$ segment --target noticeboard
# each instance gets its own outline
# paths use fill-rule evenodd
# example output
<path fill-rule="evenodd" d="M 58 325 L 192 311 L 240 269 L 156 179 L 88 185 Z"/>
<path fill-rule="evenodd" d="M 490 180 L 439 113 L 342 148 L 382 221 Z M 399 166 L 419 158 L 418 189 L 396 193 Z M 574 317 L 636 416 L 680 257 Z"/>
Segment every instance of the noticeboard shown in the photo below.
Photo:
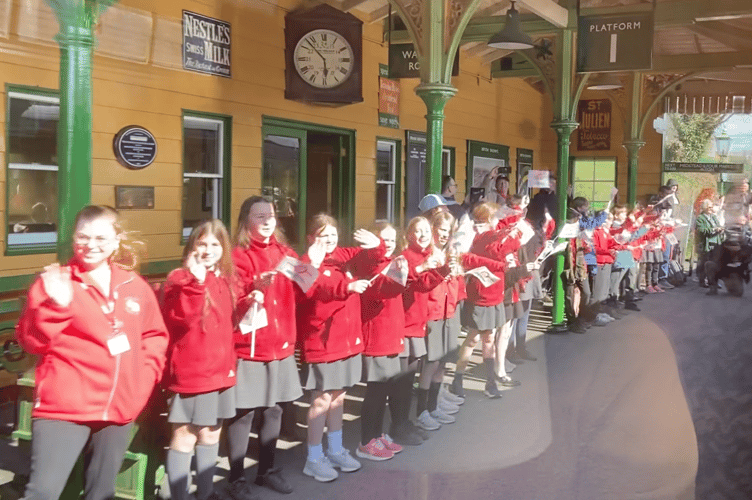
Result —
<path fill-rule="evenodd" d="M 496 177 L 505 175 L 508 176 L 511 172 L 511 168 L 509 164 L 509 147 L 504 145 L 471 140 L 467 140 L 467 165 L 468 193 L 470 188 L 477 187 L 485 187 L 487 192 L 493 189 L 493 183 Z"/>
<path fill-rule="evenodd" d="M 405 154 L 406 187 L 405 192 L 405 209 L 406 219 L 409 220 L 420 213 L 418 206 L 419 202 L 425 195 L 426 162 L 427 146 L 427 138 L 425 132 L 411 131 L 406 131 Z"/>
<path fill-rule="evenodd" d="M 663 165 L 663 172 L 685 172 L 708 173 L 743 173 L 744 169 L 744 164 L 718 163 L 695 163 L 673 162 L 665 162 Z"/>
<path fill-rule="evenodd" d="M 654 29 L 654 17 L 652 12 L 639 12 L 624 15 L 612 16 L 580 16 L 578 23 L 577 72 L 598 72 L 652 69 L 652 53 Z"/>
<path fill-rule="evenodd" d="M 412 43 L 401 43 L 399 44 L 389 44 L 389 78 L 395 79 L 404 78 L 420 78 L 420 65 L 417 52 Z M 459 72 L 459 49 L 456 53 L 452 68 L 452 76 L 458 76 Z"/>

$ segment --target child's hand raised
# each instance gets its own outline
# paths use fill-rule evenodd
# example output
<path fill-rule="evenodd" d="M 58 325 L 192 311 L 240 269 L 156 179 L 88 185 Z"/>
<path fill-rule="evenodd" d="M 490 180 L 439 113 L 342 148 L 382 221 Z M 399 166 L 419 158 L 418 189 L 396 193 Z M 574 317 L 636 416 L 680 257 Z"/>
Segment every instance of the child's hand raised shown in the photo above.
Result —
<path fill-rule="evenodd" d="M 308 249 L 307 254 L 313 266 L 318 269 L 323 261 L 326 255 L 326 246 L 323 240 L 316 239 L 312 245 Z"/>
<path fill-rule="evenodd" d="M 375 248 L 379 246 L 381 242 L 380 238 L 375 235 L 369 231 L 363 229 L 359 229 L 354 232 L 354 240 L 359 243 L 361 248 L 366 249 L 370 249 Z"/>
<path fill-rule="evenodd" d="M 356 293 L 361 294 L 367 289 L 370 284 L 370 280 L 358 280 L 349 283 L 347 288 L 349 292 L 353 292 Z"/>
<path fill-rule="evenodd" d="M 253 290 L 248 294 L 247 298 L 256 302 L 261 305 L 263 305 L 264 301 L 264 293 L 258 290 Z"/>
<path fill-rule="evenodd" d="M 207 269 L 204 265 L 198 262 L 198 252 L 194 251 L 188 257 L 186 261 L 186 266 L 189 270 L 196 278 L 200 283 L 203 283 L 206 277 Z"/>
<path fill-rule="evenodd" d="M 63 307 L 69 306 L 72 301 L 73 295 L 73 289 L 71 279 L 70 267 L 62 267 L 56 263 L 45 267 L 41 277 L 44 289 L 48 296 L 59 305 Z"/>

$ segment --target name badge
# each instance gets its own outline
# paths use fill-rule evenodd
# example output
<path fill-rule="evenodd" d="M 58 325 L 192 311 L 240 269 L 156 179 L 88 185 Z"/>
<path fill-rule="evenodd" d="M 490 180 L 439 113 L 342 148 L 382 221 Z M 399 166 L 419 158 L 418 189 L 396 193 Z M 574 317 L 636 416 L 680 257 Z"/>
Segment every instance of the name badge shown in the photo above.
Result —
<path fill-rule="evenodd" d="M 108 348 L 111 356 L 116 356 L 122 353 L 129 351 L 131 347 L 130 346 L 128 339 L 126 335 L 121 333 L 112 338 L 107 341 Z"/>

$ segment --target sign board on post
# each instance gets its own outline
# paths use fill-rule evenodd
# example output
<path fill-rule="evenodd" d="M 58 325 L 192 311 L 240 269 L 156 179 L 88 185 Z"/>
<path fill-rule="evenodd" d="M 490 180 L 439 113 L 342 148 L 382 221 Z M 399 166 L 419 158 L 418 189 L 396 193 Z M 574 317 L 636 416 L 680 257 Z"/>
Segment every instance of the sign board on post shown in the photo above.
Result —
<path fill-rule="evenodd" d="M 611 149 L 610 144 L 611 122 L 611 101 L 608 99 L 598 99 L 596 100 L 580 100 L 578 104 L 577 119 L 579 123 L 578 132 L 578 139 L 577 146 L 579 151 L 607 151 Z"/>
<path fill-rule="evenodd" d="M 399 118 L 399 109 L 400 87 L 399 82 L 388 78 L 389 74 L 389 68 L 387 65 L 379 64 L 379 126 L 400 129 Z"/>
<path fill-rule="evenodd" d="M 420 65 L 418 60 L 417 53 L 412 43 L 403 43 L 399 44 L 389 44 L 389 77 L 394 79 L 405 78 L 420 78 Z M 452 76 L 457 76 L 459 73 L 459 51 L 457 51 L 452 69 Z"/>
<path fill-rule="evenodd" d="M 420 213 L 418 204 L 425 195 L 426 161 L 427 148 L 426 141 L 426 136 L 425 132 L 409 131 L 406 131 L 406 149 L 405 162 L 406 178 L 405 201 L 405 213 L 407 221 Z"/>
<path fill-rule="evenodd" d="M 641 12 L 615 16 L 583 16 L 579 18 L 578 27 L 577 72 L 595 72 L 652 69 L 652 54 L 654 17 L 652 12 Z"/>
<path fill-rule="evenodd" d="M 230 23 L 188 11 L 183 10 L 183 67 L 187 70 L 231 78 L 231 42 Z"/>
<path fill-rule="evenodd" d="M 744 170 L 744 164 L 706 163 L 693 163 L 671 162 L 667 162 L 663 164 L 663 172 L 685 172 L 708 173 L 742 173 Z"/>
<path fill-rule="evenodd" d="M 524 195 L 529 195 L 528 176 L 529 171 L 532 169 L 533 163 L 533 150 L 517 148 L 517 165 L 516 176 L 517 180 L 516 189 L 517 194 Z"/>

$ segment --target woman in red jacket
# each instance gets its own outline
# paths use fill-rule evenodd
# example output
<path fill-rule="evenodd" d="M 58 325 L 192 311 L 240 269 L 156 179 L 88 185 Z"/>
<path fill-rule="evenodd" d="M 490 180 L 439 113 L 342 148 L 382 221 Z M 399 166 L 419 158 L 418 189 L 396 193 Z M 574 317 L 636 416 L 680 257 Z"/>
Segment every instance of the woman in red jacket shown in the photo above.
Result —
<path fill-rule="evenodd" d="M 520 246 L 520 241 L 516 238 L 517 230 L 507 226 L 500 228 L 498 214 L 499 206 L 484 201 L 471 212 L 477 234 L 471 246 L 470 253 L 497 261 L 500 267 L 496 269 L 488 268 L 497 279 L 492 283 L 483 283 L 475 275 L 467 279 L 467 297 L 463 311 L 463 325 L 470 331 L 461 347 L 451 390 L 454 394 L 463 395 L 463 376 L 479 336 L 482 341 L 482 349 L 483 361 L 487 379 L 485 389 L 485 395 L 493 400 L 502 397 L 495 382 L 494 361 L 494 330 L 503 326 L 505 322 L 504 305 L 504 294 L 505 284 L 504 273 L 507 261 Z"/>
<path fill-rule="evenodd" d="M 353 280 L 348 269 L 353 259 L 379 260 L 384 256 L 385 247 L 378 237 L 363 229 L 354 232 L 354 238 L 362 248 L 338 248 L 338 232 L 336 220 L 325 214 L 318 214 L 309 222 L 307 234 L 310 243 L 319 243 L 324 245 L 326 255 L 320 268 L 318 278 L 307 294 L 300 296 L 297 309 L 298 337 L 303 365 L 302 380 L 306 389 L 311 391 L 311 405 L 307 414 L 308 432 L 308 455 L 303 472 L 321 482 L 332 481 L 338 477 L 335 467 L 347 472 L 357 471 L 361 466 L 342 445 L 343 404 L 346 390 L 360 381 L 362 370 L 361 354 L 363 349 L 360 296 L 370 284 L 368 280 Z M 328 450 L 324 457 L 322 445 L 323 431 L 326 424 L 328 431 L 327 438 Z"/>
<path fill-rule="evenodd" d="M 397 232 L 391 224 L 385 222 L 376 224 L 374 231 L 385 243 L 385 255 L 380 261 L 358 261 L 355 270 L 355 277 L 371 280 L 371 284 L 361 295 L 361 314 L 364 348 L 363 355 L 363 379 L 367 384 L 361 411 L 361 442 L 356 451 L 358 457 L 376 461 L 388 460 L 401 451 L 402 447 L 393 441 L 391 437 L 383 432 L 383 419 L 388 397 L 390 402 L 390 409 L 395 416 L 396 405 L 394 377 L 400 373 L 399 354 L 403 351 L 404 337 L 404 313 L 401 296 L 406 286 L 391 271 L 401 270 L 406 274 L 406 261 L 399 257 L 391 258 L 396 246 Z"/>
<path fill-rule="evenodd" d="M 25 499 L 56 500 L 60 495 L 81 452 L 85 454 L 85 499 L 90 500 L 109 500 L 115 497 L 115 480 L 131 437 L 132 422 L 141 412 L 163 372 L 168 336 L 156 298 L 150 286 L 132 270 L 139 262 L 120 225 L 117 212 L 106 206 L 87 206 L 77 214 L 73 229 L 73 257 L 66 266 L 49 265 L 29 289 L 27 303 L 16 330 L 19 343 L 27 352 L 38 355 L 32 441 L 31 476 L 25 492 Z"/>
<path fill-rule="evenodd" d="M 222 421 L 235 415 L 234 391 L 236 366 L 236 358 L 233 345 L 233 325 L 232 320 L 234 304 L 230 283 L 234 277 L 229 236 L 222 222 L 216 219 L 200 223 L 190 234 L 183 253 L 184 267 L 177 269 L 169 274 L 163 288 L 162 311 L 170 336 L 165 384 L 172 394 L 168 419 L 172 426 L 172 438 L 166 460 L 166 471 L 169 477 L 170 491 L 174 500 L 187 500 L 192 456 L 196 455 L 196 500 L 205 500 L 212 494 L 214 472 L 218 456 L 218 445 Z"/>
<path fill-rule="evenodd" d="M 252 332 L 244 333 L 237 328 L 234 335 L 236 352 L 239 359 L 235 392 L 237 414 L 227 425 L 228 452 L 230 461 L 230 493 L 234 500 L 249 500 L 255 496 L 244 475 L 244 459 L 248 448 L 249 436 L 256 411 L 261 412 L 261 427 L 259 433 L 259 464 L 255 483 L 282 493 L 292 493 L 292 487 L 283 476 L 280 467 L 274 467 L 276 445 L 280 431 L 283 411 L 280 404 L 298 399 L 302 394 L 294 353 L 297 328 L 295 314 L 295 284 L 283 274 L 275 270 L 285 257 L 298 258 L 297 254 L 287 245 L 278 229 L 274 205 L 265 197 L 253 196 L 244 201 L 239 212 L 235 249 L 231 253 L 238 277 L 237 290 L 236 317 L 243 318 L 251 307 L 266 313 L 267 325 Z M 321 258 L 313 256 L 317 266 Z"/>

